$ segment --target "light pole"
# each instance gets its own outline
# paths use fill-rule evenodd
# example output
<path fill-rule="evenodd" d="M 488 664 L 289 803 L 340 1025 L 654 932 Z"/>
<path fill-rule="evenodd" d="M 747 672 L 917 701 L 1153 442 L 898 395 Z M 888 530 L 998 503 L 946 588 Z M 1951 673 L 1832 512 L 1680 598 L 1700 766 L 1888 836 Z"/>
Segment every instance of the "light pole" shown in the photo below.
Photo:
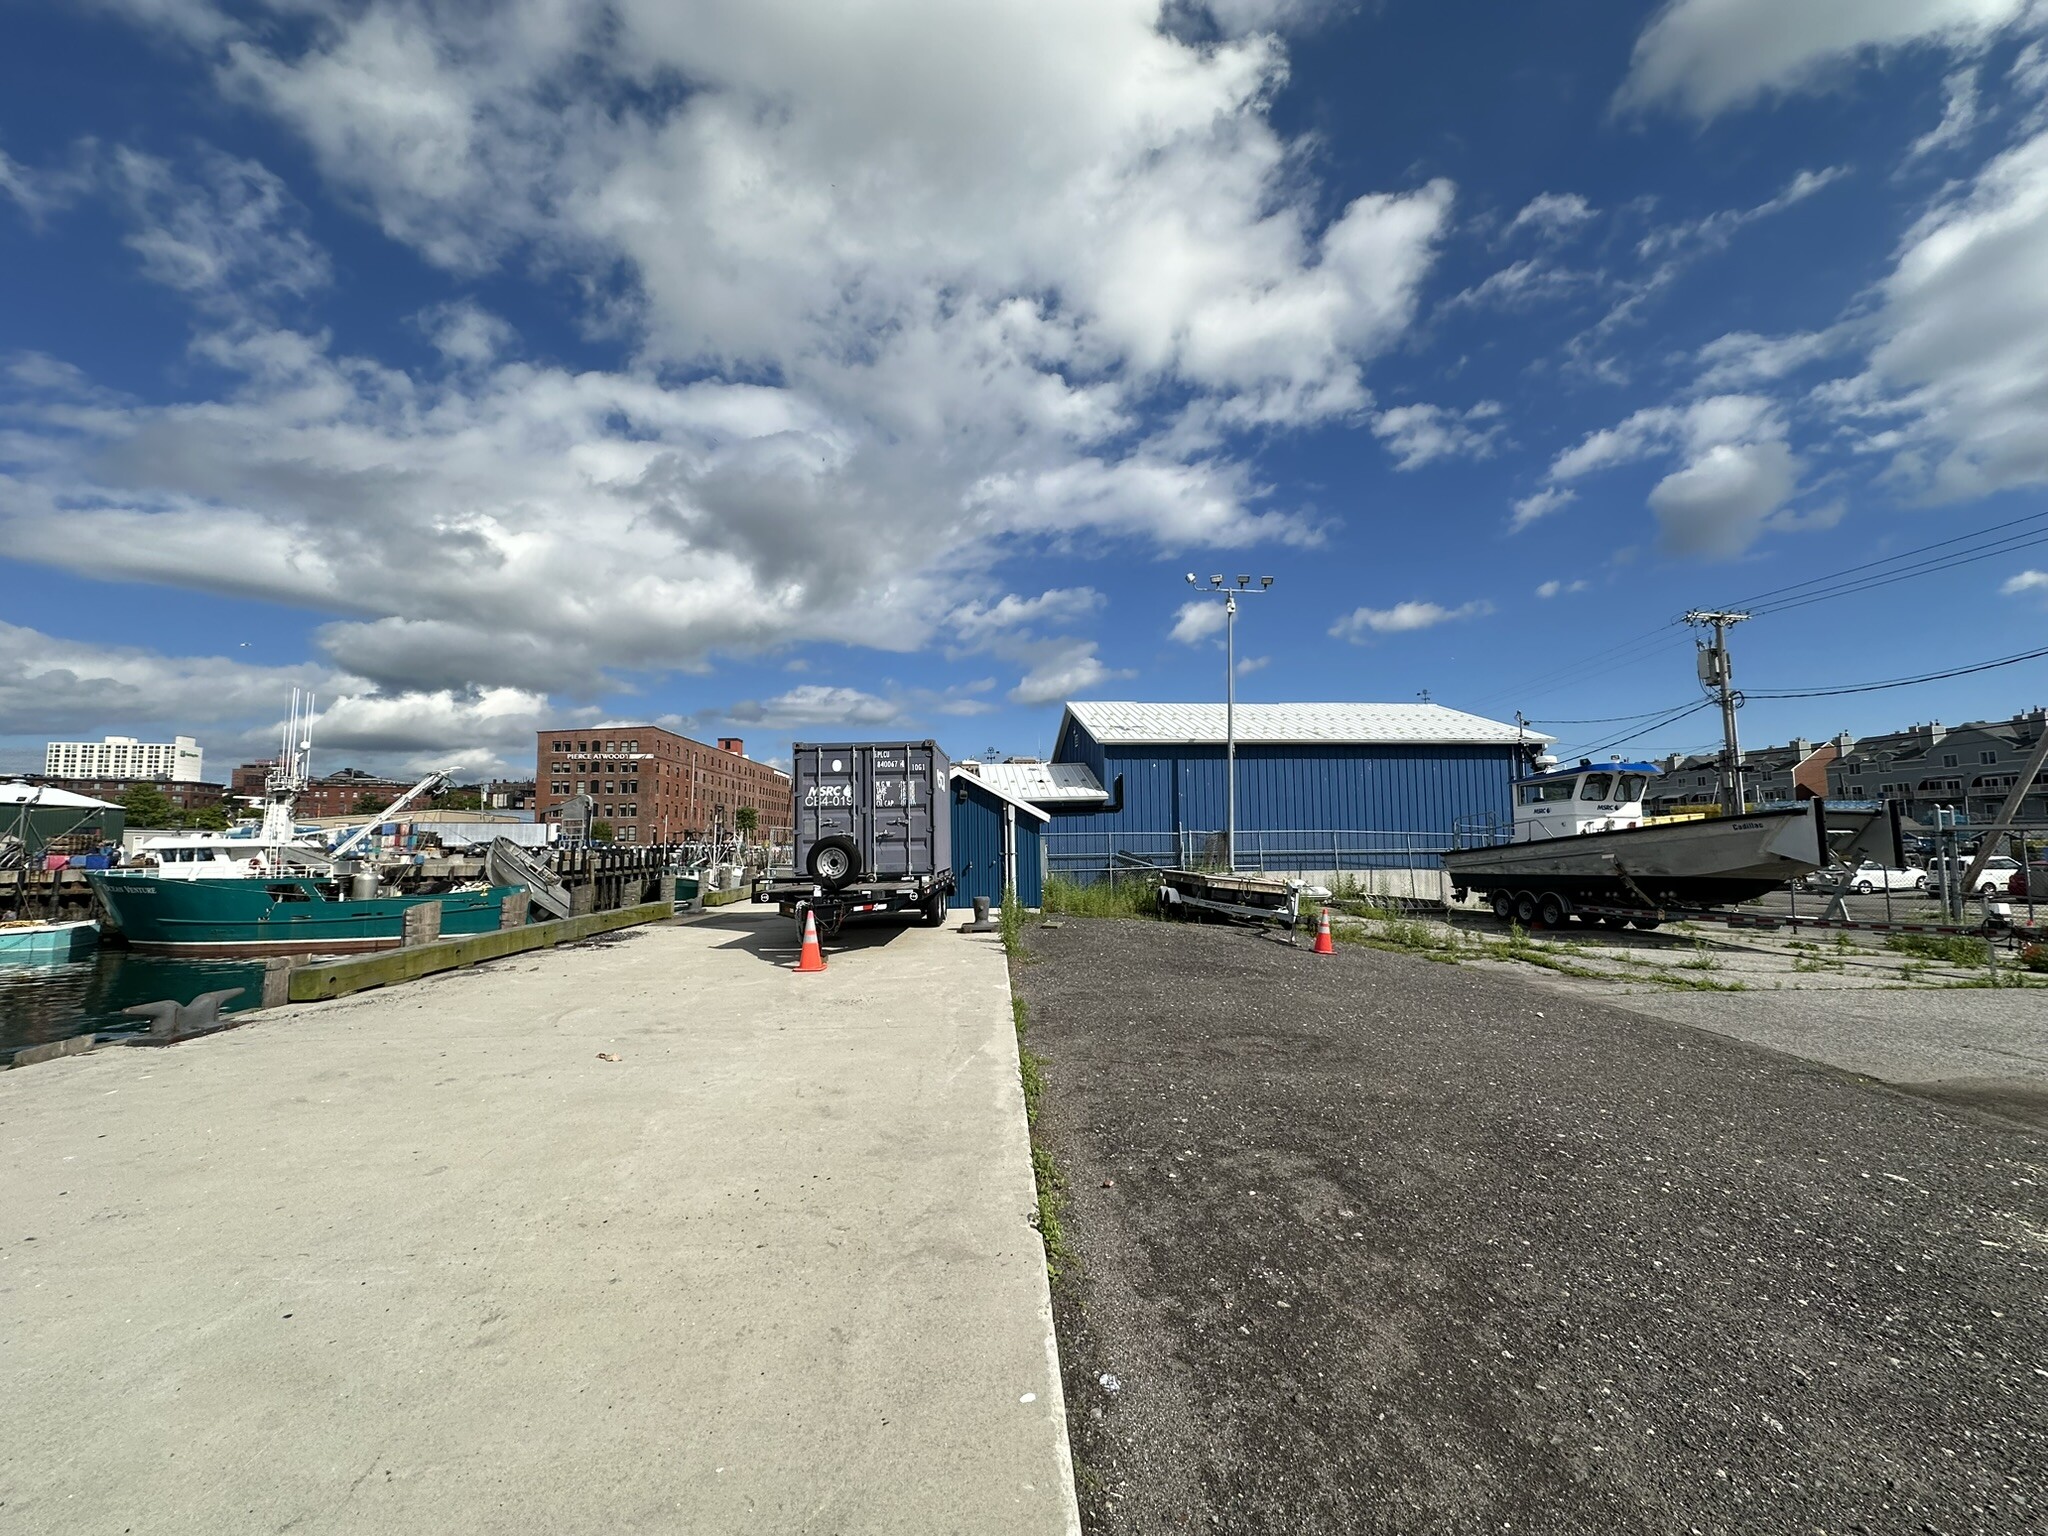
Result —
<path fill-rule="evenodd" d="M 1256 589 L 1251 585 L 1253 578 L 1247 575 L 1237 575 L 1235 587 L 1227 586 L 1223 575 L 1211 575 L 1207 589 L 1202 589 L 1194 573 L 1187 573 L 1186 580 L 1189 585 L 1224 598 L 1226 622 L 1226 813 L 1225 846 L 1226 866 L 1231 873 L 1235 873 L 1236 793 L 1234 714 L 1235 675 L 1234 654 L 1234 625 L 1239 595 L 1256 595 L 1272 589 L 1274 577 L 1262 576 Z"/>

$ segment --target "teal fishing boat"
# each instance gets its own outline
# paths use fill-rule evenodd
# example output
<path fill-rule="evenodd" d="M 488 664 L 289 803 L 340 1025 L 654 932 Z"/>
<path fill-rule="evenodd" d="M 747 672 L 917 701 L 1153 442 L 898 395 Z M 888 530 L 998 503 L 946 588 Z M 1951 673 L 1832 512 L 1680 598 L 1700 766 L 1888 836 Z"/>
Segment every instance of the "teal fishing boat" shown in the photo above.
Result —
<path fill-rule="evenodd" d="M 505 897 L 526 894 L 524 887 L 500 885 L 445 892 L 354 897 L 347 882 L 308 876 L 197 880 L 119 871 L 93 871 L 87 876 L 111 920 L 127 943 L 138 950 L 216 956 L 293 952 L 339 953 L 400 947 L 407 911 L 427 903 L 441 906 L 440 933 L 445 937 L 483 934 L 500 929 Z"/>
<path fill-rule="evenodd" d="M 49 921 L 27 920 L 0 921 L 0 964 L 60 962 L 70 960 L 92 949 L 98 940 L 98 924 L 91 919 Z"/>

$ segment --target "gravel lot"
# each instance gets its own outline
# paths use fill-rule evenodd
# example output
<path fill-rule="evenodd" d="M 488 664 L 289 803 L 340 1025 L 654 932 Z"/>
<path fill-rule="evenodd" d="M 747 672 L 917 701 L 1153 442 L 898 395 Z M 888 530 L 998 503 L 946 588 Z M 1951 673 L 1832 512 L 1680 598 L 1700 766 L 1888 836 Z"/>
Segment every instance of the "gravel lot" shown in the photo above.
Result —
<path fill-rule="evenodd" d="M 2048 1321 L 2040 1304 L 2048 1271 L 2048 1141 L 2021 1128 L 1962 1115 L 1723 1037 L 1534 986 L 1497 970 L 1351 948 L 1325 960 L 1238 929 L 1072 920 L 1031 929 L 1017 977 L 1049 1083 L 1037 1131 L 1066 1174 L 1068 1234 L 1082 1267 L 1055 1295 L 1084 1520 L 1090 1531 L 1457 1532 L 2019 1532 L 2048 1530 Z"/>

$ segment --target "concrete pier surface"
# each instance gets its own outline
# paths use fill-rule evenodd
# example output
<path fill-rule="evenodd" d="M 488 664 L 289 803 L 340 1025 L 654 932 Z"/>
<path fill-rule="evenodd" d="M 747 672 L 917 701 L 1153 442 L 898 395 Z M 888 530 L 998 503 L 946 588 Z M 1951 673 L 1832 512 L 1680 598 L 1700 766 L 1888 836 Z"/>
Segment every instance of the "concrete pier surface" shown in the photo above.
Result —
<path fill-rule="evenodd" d="M 997 940 L 943 930 L 848 927 L 825 975 L 795 975 L 792 925 L 763 915 L 721 913 L 260 1018 L 248 1027 L 164 1050 L 107 1049 L 0 1076 L 0 1358 L 0 1527 L 12 1532 L 1068 1532 L 1078 1530 L 1003 956 Z"/>

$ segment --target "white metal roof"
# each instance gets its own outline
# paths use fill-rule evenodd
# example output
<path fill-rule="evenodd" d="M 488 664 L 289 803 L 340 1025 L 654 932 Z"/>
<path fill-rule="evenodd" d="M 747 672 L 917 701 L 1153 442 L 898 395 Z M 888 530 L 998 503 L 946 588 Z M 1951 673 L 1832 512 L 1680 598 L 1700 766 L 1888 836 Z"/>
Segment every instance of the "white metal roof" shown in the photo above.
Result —
<path fill-rule="evenodd" d="M 1511 745 L 1519 740 L 1539 744 L 1552 739 L 1542 734 L 1433 703 L 1294 703 L 1236 705 L 1235 736 L 1240 744 L 1338 744 Z M 1221 703 L 1157 704 L 1130 702 L 1071 702 L 1066 712 L 1102 744 L 1222 744 L 1225 739 L 1225 706 Z"/>
<path fill-rule="evenodd" d="M 982 762 L 967 767 L 980 781 L 1016 800 L 1039 805 L 1079 804 L 1096 806 L 1109 798 L 1087 764 L 1008 763 Z"/>
<path fill-rule="evenodd" d="M 1051 820 L 1049 813 L 1001 786 L 984 780 L 967 768 L 955 765 L 950 772 L 950 780 L 978 783 L 997 798 L 1043 822 Z"/>
<path fill-rule="evenodd" d="M 49 786 L 38 786 L 15 782 L 0 783 L 0 804 L 31 804 L 42 807 L 87 810 L 120 809 L 118 805 Z"/>

